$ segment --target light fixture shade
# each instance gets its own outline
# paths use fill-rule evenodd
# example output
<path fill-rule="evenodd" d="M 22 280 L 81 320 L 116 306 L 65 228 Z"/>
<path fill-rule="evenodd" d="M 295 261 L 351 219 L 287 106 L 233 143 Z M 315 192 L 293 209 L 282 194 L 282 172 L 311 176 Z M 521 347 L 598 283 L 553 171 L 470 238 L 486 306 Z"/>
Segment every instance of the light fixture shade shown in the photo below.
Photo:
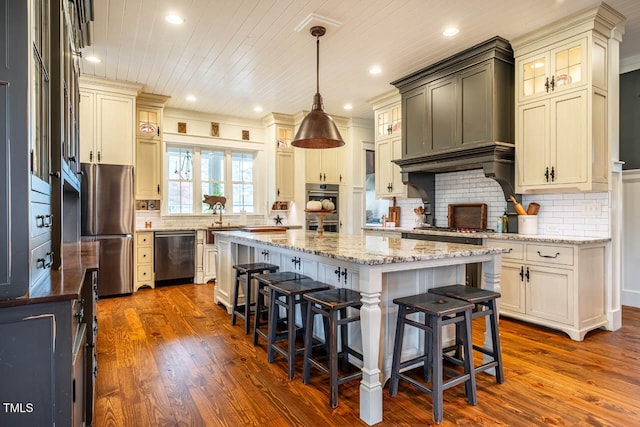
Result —
<path fill-rule="evenodd" d="M 318 149 L 336 148 L 345 145 L 335 123 L 331 117 L 322 110 L 322 97 L 318 92 L 314 98 L 314 104 L 311 112 L 306 115 L 301 124 L 291 144 L 293 146 L 301 148 Z"/>
<path fill-rule="evenodd" d="M 310 113 L 304 118 L 291 144 L 292 146 L 301 148 L 318 149 L 336 148 L 345 145 L 345 144 L 332 118 L 323 111 L 323 104 L 319 89 L 319 37 L 325 34 L 325 27 L 316 26 L 311 28 L 310 32 L 316 38 L 317 50 L 317 62 L 316 77 L 317 88 L 312 109 Z"/>

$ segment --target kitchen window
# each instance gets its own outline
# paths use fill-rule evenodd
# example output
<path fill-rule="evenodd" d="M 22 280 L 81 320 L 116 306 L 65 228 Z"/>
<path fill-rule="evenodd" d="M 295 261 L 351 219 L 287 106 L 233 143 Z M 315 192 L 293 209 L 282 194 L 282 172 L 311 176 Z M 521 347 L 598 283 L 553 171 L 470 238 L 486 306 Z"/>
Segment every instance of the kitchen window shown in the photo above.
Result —
<path fill-rule="evenodd" d="M 248 213 L 254 213 L 256 204 L 254 188 L 255 182 L 256 153 L 249 151 L 234 151 L 226 149 L 210 149 L 203 147 L 176 145 L 167 144 L 166 163 L 167 190 L 165 203 L 167 214 L 210 214 L 211 210 L 208 204 L 203 203 L 204 195 L 212 195 L 223 196 L 227 198 L 225 213 L 239 213 L 242 209 Z"/>

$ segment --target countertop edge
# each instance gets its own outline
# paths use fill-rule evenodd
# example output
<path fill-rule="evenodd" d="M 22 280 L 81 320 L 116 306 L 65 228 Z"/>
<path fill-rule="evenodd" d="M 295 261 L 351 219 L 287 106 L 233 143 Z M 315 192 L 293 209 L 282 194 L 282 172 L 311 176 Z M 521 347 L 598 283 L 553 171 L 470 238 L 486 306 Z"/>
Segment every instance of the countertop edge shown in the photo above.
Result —
<path fill-rule="evenodd" d="M 63 262 L 63 270 L 52 271 L 37 284 L 30 288 L 28 295 L 14 299 L 0 301 L 0 308 L 12 307 L 65 301 L 79 299 L 86 272 L 99 269 L 99 243 L 94 241 L 83 241 L 76 243 L 62 244 Z"/>
<path fill-rule="evenodd" d="M 430 235 L 439 235 L 465 237 L 473 237 L 486 239 L 505 240 L 526 241 L 546 243 L 571 244 L 575 245 L 599 243 L 604 243 L 612 240 L 608 237 L 577 237 L 553 235 L 527 235 L 515 233 L 501 233 L 491 232 L 463 233 L 422 229 L 403 228 L 399 227 L 393 228 L 369 227 L 363 227 L 362 230 L 371 231 L 383 231 L 401 233 L 410 233 Z"/>
<path fill-rule="evenodd" d="M 451 244 L 456 250 L 445 251 L 441 248 L 433 253 L 419 253 L 394 256 L 377 254 L 372 254 L 360 257 L 356 255 L 346 255 L 319 249 L 310 249 L 306 247 L 298 246 L 291 243 L 276 242 L 265 240 L 270 234 L 261 232 L 259 237 L 251 233 L 240 231 L 228 231 L 221 233 L 238 240 L 271 246 L 313 255 L 321 256 L 340 261 L 364 265 L 377 265 L 426 261 L 441 259 L 500 254 L 504 252 L 505 248 L 498 248 L 482 246 L 461 244 Z M 377 237 L 375 236 L 349 235 L 338 233 L 325 233 L 325 237 L 337 237 L 348 236 L 357 238 L 370 237 Z M 430 244 L 433 242 L 423 241 L 419 241 L 424 244 Z M 401 241 L 404 239 L 394 238 L 389 238 L 397 241 Z M 311 237 L 316 237 L 315 232 L 311 232 Z M 278 237 L 282 236 L 281 232 Z M 444 243 L 439 243 L 440 246 Z M 257 238 L 264 237 L 264 239 Z"/>

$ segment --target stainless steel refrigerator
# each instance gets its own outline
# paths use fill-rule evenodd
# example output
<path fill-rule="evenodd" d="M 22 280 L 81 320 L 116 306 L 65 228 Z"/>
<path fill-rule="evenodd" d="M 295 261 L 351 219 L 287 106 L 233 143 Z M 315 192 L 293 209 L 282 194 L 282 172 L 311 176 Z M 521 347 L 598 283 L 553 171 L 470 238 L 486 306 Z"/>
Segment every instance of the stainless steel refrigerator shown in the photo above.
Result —
<path fill-rule="evenodd" d="M 81 168 L 83 173 L 81 191 L 82 204 L 81 215 L 81 232 L 84 239 L 92 239 L 100 242 L 100 253 L 98 295 L 103 296 L 130 294 L 133 290 L 133 243 L 134 221 L 134 175 L 133 166 L 82 163 Z"/>

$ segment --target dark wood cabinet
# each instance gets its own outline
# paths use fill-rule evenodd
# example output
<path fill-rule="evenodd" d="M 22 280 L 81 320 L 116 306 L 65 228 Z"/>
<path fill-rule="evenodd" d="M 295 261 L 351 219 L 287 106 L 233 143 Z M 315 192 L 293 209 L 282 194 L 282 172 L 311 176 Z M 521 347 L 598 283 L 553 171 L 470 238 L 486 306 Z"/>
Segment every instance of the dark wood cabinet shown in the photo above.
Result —
<path fill-rule="evenodd" d="M 514 96 L 513 55 L 509 44 L 506 40 L 496 37 L 392 83 L 399 89 L 402 97 L 403 147 L 403 158 L 429 156 L 496 142 L 514 143 Z"/>
<path fill-rule="evenodd" d="M 427 129 L 426 152 L 436 152 L 444 150 L 449 150 L 460 145 L 458 141 L 459 135 L 458 128 L 460 104 L 458 95 L 459 89 L 458 76 L 453 76 L 438 80 L 428 84 L 426 88 L 427 98 L 427 102 L 425 114 L 427 118 Z"/>
<path fill-rule="evenodd" d="M 0 300 L 19 297 L 28 293 L 30 276 L 30 220 L 37 220 L 29 215 L 31 176 L 28 165 L 35 164 L 36 160 L 31 154 L 29 112 L 29 95 L 31 91 L 29 75 L 29 68 L 33 55 L 30 39 L 29 26 L 29 2 L 23 1 L 0 0 L 0 8 L 5 25 L 0 26 L 0 57 L 5 58 L 0 65 L 0 150 L 3 154 L 0 158 L 0 217 Z M 45 221 L 48 207 L 44 207 L 42 214 Z"/>
<path fill-rule="evenodd" d="M 426 93 L 426 88 L 422 86 L 402 94 L 402 153 L 403 157 L 418 155 L 426 151 L 426 145 L 425 145 L 427 129 L 427 123 L 426 106 L 427 102 Z"/>

